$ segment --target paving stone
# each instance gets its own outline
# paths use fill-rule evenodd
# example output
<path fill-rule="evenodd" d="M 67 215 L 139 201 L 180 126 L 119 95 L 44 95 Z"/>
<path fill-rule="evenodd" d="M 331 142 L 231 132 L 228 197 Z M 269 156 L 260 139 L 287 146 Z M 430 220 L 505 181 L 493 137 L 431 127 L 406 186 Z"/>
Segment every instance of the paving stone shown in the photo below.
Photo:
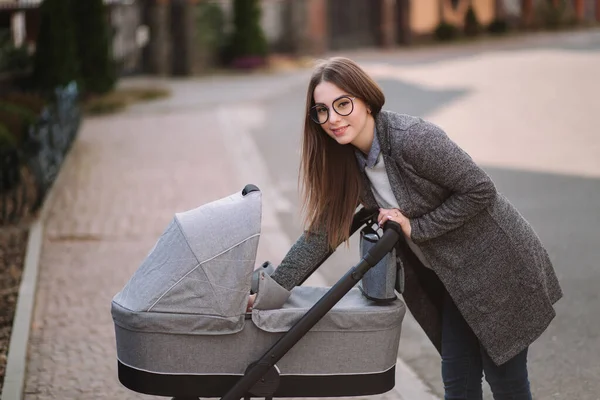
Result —
<path fill-rule="evenodd" d="M 87 119 L 56 184 L 54 200 L 50 207 L 40 264 L 38 292 L 29 348 L 29 356 L 25 395 L 26 400 L 103 398 L 124 399 L 151 398 L 128 391 L 118 382 L 114 330 L 110 310 L 110 301 L 131 276 L 176 212 L 190 209 L 238 191 L 227 177 L 232 175 L 219 134 L 214 126 L 209 130 L 200 128 L 212 125 L 210 115 L 195 112 L 155 116 L 126 116 Z"/>

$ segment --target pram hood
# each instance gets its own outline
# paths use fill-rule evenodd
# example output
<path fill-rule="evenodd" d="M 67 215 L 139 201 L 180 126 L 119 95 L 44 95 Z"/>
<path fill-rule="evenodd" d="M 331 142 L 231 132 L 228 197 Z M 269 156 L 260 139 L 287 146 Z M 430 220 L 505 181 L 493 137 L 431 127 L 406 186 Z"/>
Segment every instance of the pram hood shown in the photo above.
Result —
<path fill-rule="evenodd" d="M 261 226 L 262 198 L 261 191 L 245 190 L 186 212 L 177 213 L 146 258 L 122 290 L 112 300 L 112 312 L 114 323 L 126 329 L 159 332 L 209 334 L 226 334 L 240 331 L 243 327 L 251 278 L 254 267 Z"/>

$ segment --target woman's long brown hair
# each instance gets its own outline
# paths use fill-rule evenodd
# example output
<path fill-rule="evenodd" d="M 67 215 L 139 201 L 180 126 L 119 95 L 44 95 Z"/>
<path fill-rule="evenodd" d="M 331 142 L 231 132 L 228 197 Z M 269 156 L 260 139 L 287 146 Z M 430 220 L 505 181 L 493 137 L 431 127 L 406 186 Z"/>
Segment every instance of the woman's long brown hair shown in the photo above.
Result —
<path fill-rule="evenodd" d="M 364 101 L 375 118 L 385 102 L 384 94 L 378 84 L 370 77 L 352 60 L 341 57 L 334 57 L 319 63 L 315 68 L 311 77 L 307 93 L 299 182 L 303 201 L 302 209 L 305 223 L 309 232 L 327 232 L 329 248 L 334 249 L 341 243 L 348 240 L 353 216 L 356 209 L 361 200 L 362 189 L 362 180 L 352 145 L 341 145 L 324 132 L 321 126 L 310 119 L 309 112 L 314 103 L 313 91 L 320 82 L 332 83 L 347 93 Z"/>

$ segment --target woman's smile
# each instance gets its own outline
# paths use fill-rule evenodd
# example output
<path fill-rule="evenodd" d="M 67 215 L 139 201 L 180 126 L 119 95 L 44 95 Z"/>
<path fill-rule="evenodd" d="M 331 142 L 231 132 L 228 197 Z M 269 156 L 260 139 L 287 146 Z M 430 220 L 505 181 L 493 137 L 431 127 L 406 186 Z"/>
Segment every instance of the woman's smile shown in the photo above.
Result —
<path fill-rule="evenodd" d="M 333 134 L 337 137 L 342 136 L 346 131 L 349 126 L 350 125 L 348 125 L 337 128 L 330 128 Z"/>

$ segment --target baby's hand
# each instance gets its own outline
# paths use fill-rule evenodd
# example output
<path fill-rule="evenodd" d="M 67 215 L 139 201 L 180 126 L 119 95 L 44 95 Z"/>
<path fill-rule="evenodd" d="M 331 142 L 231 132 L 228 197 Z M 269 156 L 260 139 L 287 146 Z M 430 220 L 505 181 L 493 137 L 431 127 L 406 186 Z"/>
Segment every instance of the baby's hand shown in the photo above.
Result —
<path fill-rule="evenodd" d="M 252 310 L 253 305 L 256 298 L 256 294 L 250 294 L 248 300 L 248 302 L 246 312 L 251 312 Z"/>

